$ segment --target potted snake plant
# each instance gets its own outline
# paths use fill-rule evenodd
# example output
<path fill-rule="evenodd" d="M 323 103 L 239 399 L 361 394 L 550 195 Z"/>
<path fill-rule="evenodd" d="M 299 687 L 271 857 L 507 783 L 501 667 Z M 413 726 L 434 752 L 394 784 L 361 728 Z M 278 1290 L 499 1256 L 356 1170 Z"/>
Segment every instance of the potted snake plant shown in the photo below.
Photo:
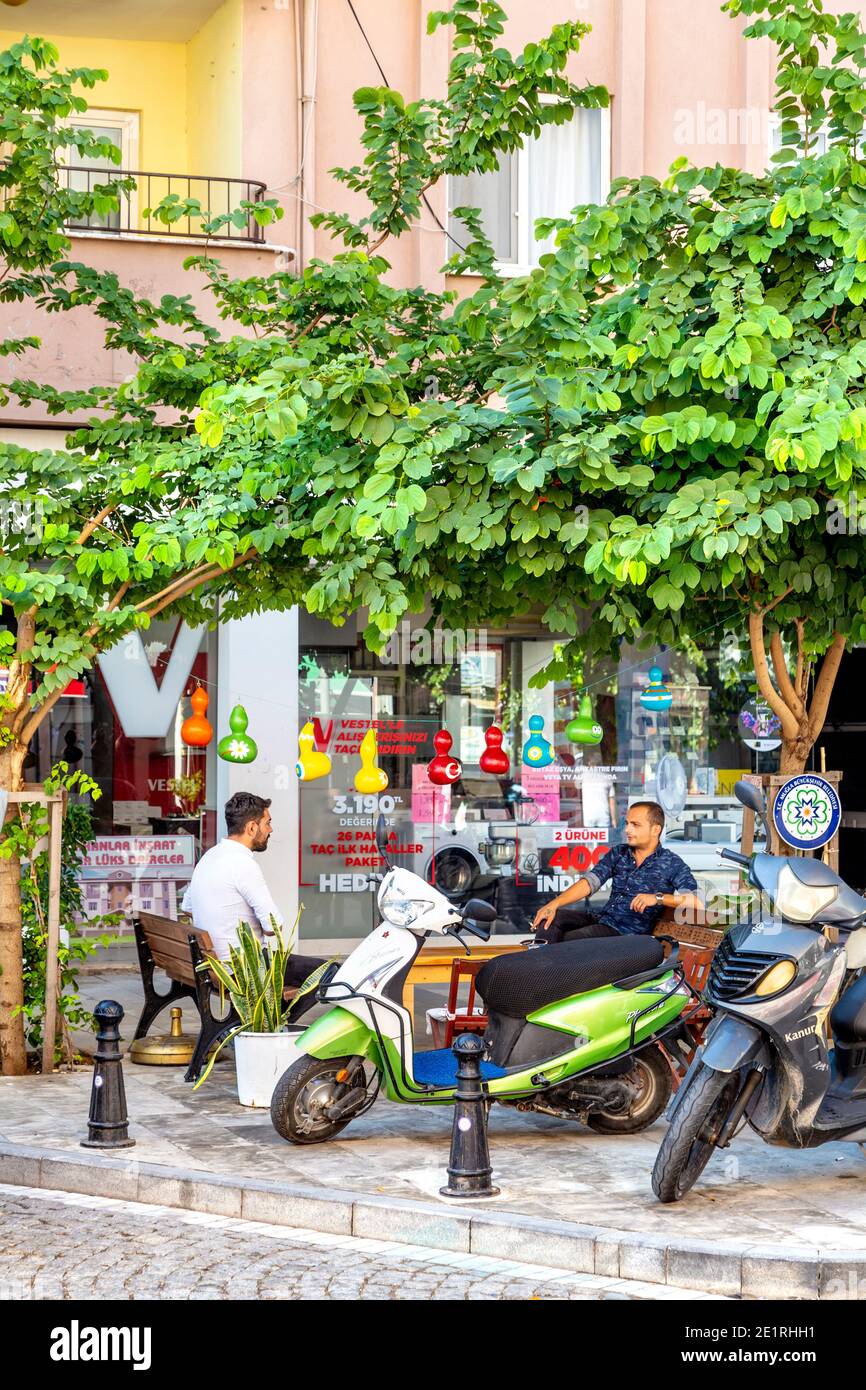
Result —
<path fill-rule="evenodd" d="M 287 939 L 274 922 L 274 944 L 263 943 L 247 923 L 238 923 L 238 945 L 230 947 L 228 961 L 208 957 L 199 968 L 210 970 L 220 985 L 221 994 L 228 996 L 240 1020 L 214 1050 L 195 1088 L 207 1079 L 222 1049 L 234 1039 L 238 1100 L 243 1106 L 267 1108 L 278 1079 L 300 1055 L 295 1043 L 307 1025 L 294 1026 L 287 1023 L 288 1014 L 298 998 L 315 988 L 329 961 L 315 970 L 303 983 L 290 1000 L 284 998 L 285 968 L 297 936 L 297 919 Z"/>

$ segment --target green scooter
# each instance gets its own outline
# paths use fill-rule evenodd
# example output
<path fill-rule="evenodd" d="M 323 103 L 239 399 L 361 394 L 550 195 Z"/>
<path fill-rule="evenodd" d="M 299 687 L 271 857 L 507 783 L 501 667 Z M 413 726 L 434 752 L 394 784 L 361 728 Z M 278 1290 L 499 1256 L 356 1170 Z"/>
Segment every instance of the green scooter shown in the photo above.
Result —
<path fill-rule="evenodd" d="M 602 1133 L 634 1133 L 649 1127 L 663 1112 L 672 1092 L 672 1067 L 661 1042 L 672 1049 L 683 1035 L 683 1015 L 695 995 L 685 979 L 675 942 L 666 960 L 662 937 L 622 936 L 542 946 L 488 960 L 477 975 L 477 987 L 489 1014 L 482 1079 L 489 1101 L 581 1122 Z M 296 1043 L 303 1054 L 281 1077 L 272 1096 L 271 1117 L 278 1134 L 296 1145 L 328 1141 L 371 1107 L 381 1089 L 391 1101 L 446 1106 L 454 1101 L 457 1063 L 450 1049 L 414 1051 L 412 1020 L 402 1001 L 404 983 L 423 944 L 434 933 L 453 936 L 466 949 L 465 934 L 487 941 L 495 912 L 489 904 L 473 899 L 461 910 L 420 877 L 389 862 L 385 819 L 380 815 L 375 838 L 386 869 L 377 900 L 383 921 L 340 965 L 333 964 L 320 981 L 317 998 L 334 1006 L 305 1030 Z"/>

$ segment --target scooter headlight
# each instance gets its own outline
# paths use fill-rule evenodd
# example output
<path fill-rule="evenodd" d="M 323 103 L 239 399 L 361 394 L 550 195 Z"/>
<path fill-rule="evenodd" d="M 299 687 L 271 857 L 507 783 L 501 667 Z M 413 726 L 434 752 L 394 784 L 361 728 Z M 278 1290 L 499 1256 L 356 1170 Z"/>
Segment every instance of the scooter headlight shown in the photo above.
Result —
<path fill-rule="evenodd" d="M 795 978 L 797 973 L 796 964 L 791 960 L 784 959 L 777 962 L 767 971 L 754 990 L 754 994 L 759 997 L 766 997 L 778 994 L 787 988 Z"/>
<path fill-rule="evenodd" d="M 776 908 L 784 917 L 793 922 L 808 923 L 814 921 L 821 911 L 830 905 L 838 895 L 838 886 L 832 884 L 817 886 L 804 885 L 795 875 L 790 867 L 786 865 L 779 872 L 775 897 Z"/>
<path fill-rule="evenodd" d="M 432 904 L 423 901 L 411 899 L 396 886 L 390 886 L 380 898 L 379 903 L 380 910 L 384 918 L 393 925 L 401 927 L 408 927 L 415 923 L 421 916 L 429 910 Z"/>

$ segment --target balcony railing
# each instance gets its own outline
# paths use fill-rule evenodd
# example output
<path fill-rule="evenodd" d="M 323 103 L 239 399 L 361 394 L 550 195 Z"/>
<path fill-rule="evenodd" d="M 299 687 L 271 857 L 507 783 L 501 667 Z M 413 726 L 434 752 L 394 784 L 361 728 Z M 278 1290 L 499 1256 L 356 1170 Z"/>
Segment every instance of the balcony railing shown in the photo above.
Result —
<path fill-rule="evenodd" d="M 67 221 L 68 230 L 101 230 L 123 235 L 155 235 L 176 238 L 200 238 L 209 235 L 203 228 L 203 224 L 220 215 L 238 212 L 242 202 L 261 202 L 267 189 L 265 184 L 247 179 L 165 174 L 142 171 L 65 166 L 62 171 L 71 189 L 91 193 L 97 187 L 122 179 L 135 179 L 135 190 L 120 193 L 120 205 L 115 211 Z M 243 216 L 240 227 L 231 221 L 224 223 L 216 234 L 220 239 L 259 244 L 264 243 L 264 232 L 251 213 Z M 188 199 L 198 201 L 201 213 L 189 211 L 176 221 L 165 222 L 153 215 L 153 209 L 165 198 L 173 194 L 182 205 Z"/>

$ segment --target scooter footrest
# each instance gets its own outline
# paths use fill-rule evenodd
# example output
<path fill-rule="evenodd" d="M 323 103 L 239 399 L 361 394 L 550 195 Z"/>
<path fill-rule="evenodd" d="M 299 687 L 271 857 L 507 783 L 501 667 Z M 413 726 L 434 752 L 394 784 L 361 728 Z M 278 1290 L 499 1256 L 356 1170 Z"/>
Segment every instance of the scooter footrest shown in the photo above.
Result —
<path fill-rule="evenodd" d="M 415 1081 L 421 1084 L 448 1087 L 456 1086 L 457 1061 L 451 1049 L 438 1049 L 415 1053 L 413 1057 L 413 1073 Z M 505 1070 L 491 1063 L 481 1062 L 481 1075 L 483 1080 L 495 1080 L 508 1075 Z"/>

